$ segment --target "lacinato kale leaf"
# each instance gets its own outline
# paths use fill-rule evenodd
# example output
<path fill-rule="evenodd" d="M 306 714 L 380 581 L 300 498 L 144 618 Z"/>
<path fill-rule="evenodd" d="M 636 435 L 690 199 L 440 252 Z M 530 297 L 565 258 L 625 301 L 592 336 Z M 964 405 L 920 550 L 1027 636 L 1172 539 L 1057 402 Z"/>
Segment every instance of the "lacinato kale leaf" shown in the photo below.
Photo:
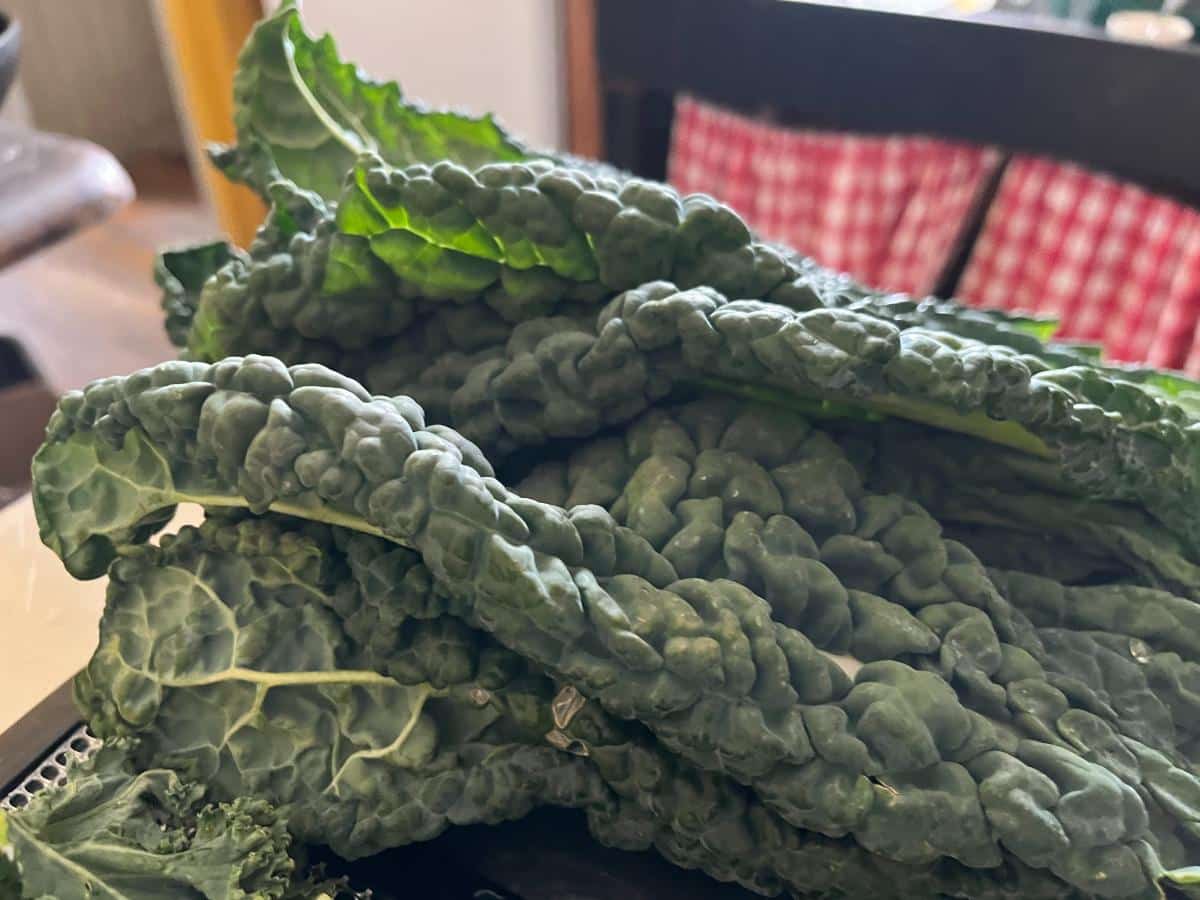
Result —
<path fill-rule="evenodd" d="M 331 36 L 315 40 L 305 31 L 295 4 L 289 0 L 256 27 L 241 52 L 234 84 L 236 147 L 217 149 L 213 158 L 227 176 L 246 183 L 266 196 L 271 182 L 282 178 L 331 200 L 337 197 L 345 177 L 360 153 L 375 152 L 397 165 L 447 159 L 474 166 L 486 162 L 529 158 L 532 154 L 488 116 L 476 118 L 455 112 L 430 110 L 404 97 L 397 83 L 371 80 L 355 66 L 340 59 Z"/>
<path fill-rule="evenodd" d="M 134 758 L 141 767 L 168 766 L 205 785 L 211 797 L 227 801 L 242 796 L 267 796 L 302 841 L 327 845 L 342 857 L 353 859 L 401 844 L 431 839 L 451 824 L 494 823 L 517 817 L 542 804 L 603 808 L 608 799 L 594 774 L 576 758 L 558 751 L 543 738 L 554 727 L 549 708 L 554 685 L 525 673 L 521 660 L 505 652 L 478 648 L 479 636 L 456 619 L 405 620 L 398 609 L 381 610 L 392 617 L 355 641 L 336 609 L 354 602 L 354 585 L 327 529 L 288 530 L 264 519 L 237 523 L 215 520 L 124 557 L 113 567 L 98 650 L 74 686 L 78 703 L 100 738 L 138 737 Z"/>
<path fill-rule="evenodd" d="M 64 395 L 34 463 L 34 503 L 42 538 L 79 578 L 110 577 L 98 649 L 75 683 L 77 703 L 106 749 L 0 828 L 0 896 L 363 899 L 307 862 L 311 843 L 349 859 L 433 837 L 452 825 L 509 822 L 544 804 L 579 809 L 598 842 L 645 851 L 768 896 L 1161 900 L 1168 892 L 1200 897 L 1200 557 L 1200 385 L 1174 373 L 1105 365 L 1098 347 L 1054 343 L 1053 321 L 874 291 L 756 235 L 726 206 L 603 166 L 525 147 L 491 119 L 428 110 L 341 60 L 329 38 L 313 40 L 288 1 L 255 30 L 241 57 L 235 87 L 237 145 L 213 153 L 219 167 L 270 201 L 269 215 L 246 251 L 221 242 L 163 253 L 156 268 L 169 335 L 185 358 Z M 205 523 L 151 543 L 181 502 L 205 506 Z"/>
<path fill-rule="evenodd" d="M 185 501 L 281 512 L 382 537 L 418 552 L 445 602 L 441 612 L 465 620 L 620 718 L 643 722 L 665 749 L 697 767 L 734 777 L 791 826 L 836 838 L 851 835 L 860 847 L 897 862 L 922 866 L 949 857 L 975 869 L 1001 866 L 1006 854 L 1099 896 L 1138 896 L 1189 852 L 1166 838 L 1194 821 L 1200 785 L 1171 741 L 1153 747 L 1102 713 L 1090 695 L 1047 673 L 1039 637 L 964 547 L 940 539 L 937 522 L 911 501 L 857 495 L 848 472 L 820 442 L 806 449 L 807 427 L 772 428 L 770 415 L 730 421 L 700 406 L 689 440 L 700 455 L 688 463 L 688 428 L 672 427 L 641 442 L 657 449 L 627 480 L 629 504 L 550 506 L 501 486 L 476 447 L 446 428 L 426 428 L 419 408 L 407 398 L 376 398 L 328 370 L 251 357 L 210 366 L 172 362 L 124 380 L 110 379 L 64 401 L 37 462 L 36 503 L 45 538 L 79 575 L 98 575 L 117 552 L 128 556 L 173 503 Z M 708 524 L 728 534 L 725 568 L 711 569 L 687 548 Z M 818 650 L 822 644 L 901 656 L 866 663 L 848 681 L 841 666 Z M 823 487 L 839 477 L 852 513 L 849 525 L 810 492 L 807 465 Z M 788 469 L 771 477 L 727 453 L 750 448 Z M 816 561 L 802 521 L 834 546 Z M 1095 745 L 1113 748 L 1093 759 L 1061 733 Z M 725 426 L 734 434 L 723 456 L 716 436 Z M 777 517 L 794 491 L 793 524 Z M 887 645 L 899 626 L 914 643 Z M 1137 641 L 1161 636 L 1135 629 Z M 678 500 L 685 484 L 695 499 Z"/>
<path fill-rule="evenodd" d="M 335 220 L 317 215 L 314 229 L 293 234 L 283 255 L 259 246 L 254 259 L 233 261 L 209 280 L 193 320 L 188 354 L 203 361 L 266 351 L 290 362 L 322 362 L 364 381 L 375 393 L 407 393 L 493 454 L 556 437 L 577 437 L 626 420 L 681 385 L 697 382 L 825 417 L 902 418 L 958 432 L 1056 461 L 1066 485 L 1090 498 L 1139 502 L 1194 550 L 1198 539 L 1185 511 L 1196 492 L 1190 449 L 1194 408 L 1183 381 L 1110 368 L 1043 345 L 1021 326 L 986 313 L 863 293 L 802 261 L 756 241 L 733 214 L 703 197 L 679 198 L 663 187 L 631 179 L 619 185 L 546 162 L 486 166 L 474 172 L 446 163 L 400 171 L 379 164 L 357 168 Z"/>
<path fill-rule="evenodd" d="M 865 474 L 879 490 L 895 491 L 920 502 L 944 527 L 954 532 L 990 565 L 1048 575 L 1062 582 L 1128 581 L 1158 587 L 1192 599 L 1200 599 L 1200 568 L 1191 549 L 1134 502 L 1097 502 L 1070 489 L 1054 463 L 951 434 L 892 422 L 872 427 L 874 457 Z"/>
<path fill-rule="evenodd" d="M 181 347 L 186 345 L 204 285 L 213 275 L 237 255 L 237 251 L 224 241 L 210 243 L 179 250 L 164 251 L 155 259 L 154 278 L 162 293 L 162 304 L 168 336 L 174 344 Z"/>
<path fill-rule="evenodd" d="M 682 286 L 707 285 L 732 297 L 765 298 L 793 308 L 850 308 L 906 326 L 927 326 L 1039 354 L 1058 364 L 1094 364 L 1092 353 L 1042 343 L 1054 323 L 936 300 L 914 301 L 904 296 L 873 293 L 789 250 L 759 241 L 731 210 L 703 195 L 679 196 L 670 187 L 549 159 L 465 167 L 449 160 L 400 168 L 389 167 L 376 156 L 366 156 L 351 170 L 335 212 L 308 219 L 308 240 L 293 247 L 289 242 L 297 231 L 274 228 L 280 208 L 275 181 L 272 187 L 273 211 L 254 248 L 261 267 L 273 259 L 271 273 L 241 275 L 256 282 L 244 300 L 252 305 L 270 302 L 272 291 L 293 290 L 305 305 L 334 305 L 346 294 L 363 295 L 384 314 L 389 304 L 405 298 L 481 300 L 514 323 L 535 317 L 585 284 L 593 298 L 610 299 L 615 292 L 653 279 L 667 279 Z M 220 353 L 275 352 L 275 348 L 226 345 Z M 242 313 L 227 299 L 224 314 L 235 324 Z M 338 338 L 299 327 L 309 338 Z M 287 281 L 285 270 L 294 267 L 299 278 Z M 277 257 L 292 256 L 292 267 Z"/>
<path fill-rule="evenodd" d="M 596 839 L 626 850 L 656 848 L 669 860 L 765 894 L 789 891 L 824 896 L 1070 897 L 1073 889 L 1047 872 L 1031 869 L 1006 852 L 999 867 L 983 872 L 948 860 L 907 865 L 870 853 L 850 838 L 831 838 L 791 827 L 751 791 L 724 776 L 694 768 L 667 751 L 638 726 L 615 719 L 571 690 L 561 690 L 486 635 L 443 615 L 450 604 L 419 557 L 384 540 L 279 516 L 245 517 L 223 513 L 114 565 L 99 650 L 76 685 L 81 706 L 102 735 L 136 735 L 139 766 L 167 766 L 201 779 L 215 797 L 264 796 L 285 816 L 294 834 L 352 856 L 431 837 L 447 825 L 512 816 L 535 802 L 582 807 Z M 351 666 L 371 667 L 385 679 L 413 688 L 424 705 L 415 715 L 397 709 L 393 720 L 344 690 L 366 671 Z"/>

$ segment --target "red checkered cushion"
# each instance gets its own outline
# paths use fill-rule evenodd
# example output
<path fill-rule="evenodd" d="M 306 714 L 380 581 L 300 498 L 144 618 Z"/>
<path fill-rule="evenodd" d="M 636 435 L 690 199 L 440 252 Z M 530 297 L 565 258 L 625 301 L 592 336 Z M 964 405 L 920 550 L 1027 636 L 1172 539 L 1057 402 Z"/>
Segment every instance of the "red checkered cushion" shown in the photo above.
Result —
<path fill-rule="evenodd" d="M 781 128 L 758 122 L 685 96 L 677 100 L 668 177 L 683 193 L 707 193 L 733 207 L 761 236 L 793 246 L 829 267 L 848 272 L 867 284 L 922 295 L 932 290 L 954 251 L 980 192 L 1001 159 L 996 151 L 918 137 L 872 137 Z"/>
<path fill-rule="evenodd" d="M 786 243 L 873 286 L 922 295 L 931 291 L 954 251 L 982 190 L 1001 159 L 996 151 L 922 138 L 874 137 L 785 129 L 761 123 L 684 96 L 677 102 L 668 175 L 681 191 L 709 193 L 736 209 L 763 236 Z M 1009 162 L 960 284 L 959 295 L 969 303 L 1055 316 L 1062 322 L 1060 337 L 1104 343 L 1109 358 L 1200 372 L 1200 213 L 1131 185 L 1071 165 L 1038 158 L 1016 157 Z"/>
<path fill-rule="evenodd" d="M 1200 308 L 1200 213 L 1128 184 L 1066 164 L 1038 158 L 1018 157 L 1010 161 L 965 271 L 958 293 L 969 301 L 984 306 L 1041 313 L 1061 319 L 1060 337 L 1104 343 L 1108 357 L 1123 361 L 1144 361 L 1159 366 L 1180 367 L 1185 363 Z"/>

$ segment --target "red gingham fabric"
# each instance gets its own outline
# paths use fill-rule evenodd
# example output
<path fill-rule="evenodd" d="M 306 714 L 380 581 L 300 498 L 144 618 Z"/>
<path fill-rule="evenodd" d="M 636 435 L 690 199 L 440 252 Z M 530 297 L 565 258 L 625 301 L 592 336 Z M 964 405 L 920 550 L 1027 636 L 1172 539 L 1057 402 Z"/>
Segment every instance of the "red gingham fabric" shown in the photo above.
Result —
<path fill-rule="evenodd" d="M 668 177 L 683 193 L 705 192 L 735 208 L 762 236 L 782 242 L 876 287 L 922 295 L 932 290 L 962 234 L 981 191 L 1001 159 L 997 151 L 920 138 L 878 138 L 777 128 L 686 97 L 677 100 Z M 959 297 L 973 304 L 1055 316 L 1061 321 L 1060 338 L 1103 342 L 1108 358 L 1183 370 L 1200 378 L 1200 213 L 1131 185 L 1071 165 L 1038 158 L 1016 157 L 1009 162 L 959 286 Z"/>
<path fill-rule="evenodd" d="M 1045 314 L 1060 319 L 1059 337 L 1104 343 L 1108 358 L 1172 368 L 1188 367 L 1200 374 L 1200 344 L 1188 358 L 1200 309 L 1200 213 L 1129 184 L 1070 165 L 1039 158 L 1016 157 L 1008 165 L 958 290 L 965 300 L 985 306 Z"/>
<path fill-rule="evenodd" d="M 980 193 L 1001 158 L 996 151 L 918 137 L 877 137 L 788 129 L 762 123 L 683 96 L 676 102 L 668 178 L 683 193 L 707 193 L 734 208 L 763 237 L 790 245 L 831 268 L 848 272 L 869 285 L 921 295 L 930 292 L 947 264 Z"/>

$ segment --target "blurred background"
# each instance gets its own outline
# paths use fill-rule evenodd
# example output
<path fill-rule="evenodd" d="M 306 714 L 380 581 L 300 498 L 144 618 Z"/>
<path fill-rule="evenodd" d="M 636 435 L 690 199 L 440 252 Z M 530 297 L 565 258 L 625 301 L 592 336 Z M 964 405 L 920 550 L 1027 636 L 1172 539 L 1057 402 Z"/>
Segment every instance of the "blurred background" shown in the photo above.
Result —
<path fill-rule="evenodd" d="M 154 253 L 166 245 L 202 239 L 224 230 L 241 244 L 250 240 L 263 210 L 249 193 L 212 177 L 203 153 L 204 142 L 233 138 L 231 79 L 237 51 L 256 19 L 277 5 L 271 0 L 2 0 L 0 8 L 20 22 L 22 49 L 17 78 L 0 114 L 0 122 L 84 139 L 109 150 L 132 175 L 138 198 L 111 219 L 0 273 L 0 331 L 17 337 L 55 388 L 74 387 L 111 372 L 127 370 L 171 355 L 162 330 L 150 269 Z M 464 0 L 306 0 L 302 7 L 311 31 L 335 33 L 344 56 L 382 79 L 402 79 L 407 92 L 435 104 L 496 111 L 511 127 L 539 146 L 562 147 L 566 139 L 563 46 L 564 13 L 558 0 L 525 0 L 502 4 L 480 4 Z"/>
<path fill-rule="evenodd" d="M 342 56 L 430 105 L 493 113 L 530 144 L 609 160 L 624 169 L 727 201 L 757 230 L 878 288 L 1048 314 L 1062 320 L 1062 336 L 1103 343 L 1112 358 L 1200 372 L 1200 166 L 1200 118 L 1195 115 L 1200 59 L 1194 28 L 1200 0 L 854 0 L 821 4 L 788 0 L 523 0 L 486 4 L 467 0 L 304 0 L 301 6 L 310 33 L 333 33 Z M 265 212 L 258 198 L 218 177 L 205 160 L 206 143 L 233 140 L 232 79 L 238 51 L 253 25 L 278 0 L 0 0 L 0 10 L 20 23 L 20 65 L 0 119 L 8 141 L 68 138 L 115 161 L 133 180 L 135 199 L 110 190 L 102 214 L 55 220 L 38 192 L 65 180 L 33 181 L 0 143 L 0 225 L 46 212 L 45 240 L 17 263 L 0 268 L 0 334 L 47 397 L 111 373 L 129 371 L 171 356 L 150 271 L 157 250 L 222 235 L 246 246 Z M 21 414 L 36 442 L 44 409 Z"/>

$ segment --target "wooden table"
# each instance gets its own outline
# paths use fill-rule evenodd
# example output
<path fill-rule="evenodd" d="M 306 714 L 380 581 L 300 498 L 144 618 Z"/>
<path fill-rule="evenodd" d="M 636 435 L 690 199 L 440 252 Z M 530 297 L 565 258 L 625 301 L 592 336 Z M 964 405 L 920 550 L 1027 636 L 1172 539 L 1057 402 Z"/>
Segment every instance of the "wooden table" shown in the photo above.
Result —
<path fill-rule="evenodd" d="M 34 131 L 0 123 L 0 269 L 65 237 L 85 226 L 103 220 L 133 198 L 134 188 L 130 177 L 109 152 L 89 142 Z"/>

